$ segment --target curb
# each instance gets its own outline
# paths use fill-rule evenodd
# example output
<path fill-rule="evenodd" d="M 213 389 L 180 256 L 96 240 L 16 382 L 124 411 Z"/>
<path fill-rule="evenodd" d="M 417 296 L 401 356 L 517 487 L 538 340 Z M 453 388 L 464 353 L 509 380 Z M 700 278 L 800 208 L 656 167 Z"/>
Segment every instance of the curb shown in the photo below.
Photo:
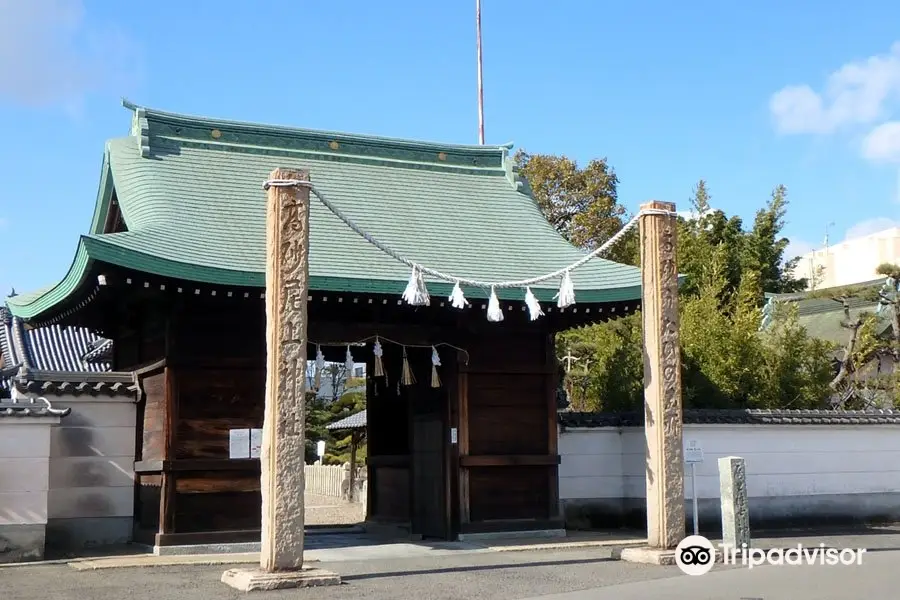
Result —
<path fill-rule="evenodd" d="M 495 552 L 517 552 L 551 550 L 560 550 L 586 548 L 603 548 L 620 549 L 634 547 L 639 547 L 647 543 L 642 540 L 637 541 L 633 540 L 605 540 L 603 541 L 563 542 L 553 543 L 506 546 L 487 546 L 486 549 Z"/>

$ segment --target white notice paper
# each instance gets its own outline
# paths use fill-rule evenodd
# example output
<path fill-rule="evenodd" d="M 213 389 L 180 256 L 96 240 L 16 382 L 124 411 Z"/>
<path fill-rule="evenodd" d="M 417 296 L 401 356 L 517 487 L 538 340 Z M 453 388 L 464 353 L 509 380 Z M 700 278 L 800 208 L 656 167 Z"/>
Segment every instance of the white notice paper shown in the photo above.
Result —
<path fill-rule="evenodd" d="M 262 429 L 257 429 L 255 428 L 250 430 L 250 450 L 249 448 L 250 458 L 259 458 L 261 454 L 262 438 Z"/>
<path fill-rule="evenodd" d="M 229 432 L 229 458 L 234 459 L 243 459 L 250 458 L 250 429 L 231 429 Z"/>

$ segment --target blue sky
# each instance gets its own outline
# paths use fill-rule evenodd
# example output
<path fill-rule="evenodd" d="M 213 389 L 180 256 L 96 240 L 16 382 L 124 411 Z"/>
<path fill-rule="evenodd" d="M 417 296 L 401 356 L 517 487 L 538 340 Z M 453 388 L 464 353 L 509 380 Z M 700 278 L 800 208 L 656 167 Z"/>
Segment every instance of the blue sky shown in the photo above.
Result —
<path fill-rule="evenodd" d="M 851 6 L 831 0 L 739 3 L 704 0 L 694 2 L 483 0 L 486 142 L 514 142 L 532 152 L 566 154 L 582 162 L 606 156 L 621 177 L 620 198 L 631 209 L 649 199 L 672 200 L 684 208 L 697 179 L 707 179 L 715 207 L 750 219 L 778 183 L 787 185 L 791 203 L 786 231 L 800 252 L 821 244 L 829 222 L 831 241 L 892 225 L 899 218 L 898 171 L 900 160 L 900 102 L 900 3 L 858 0 Z M 78 236 L 87 230 L 96 193 L 104 140 L 127 134 L 130 120 L 119 98 L 160 109 L 215 117 L 450 142 L 477 143 L 474 0 L 309 1 L 157 0 L 151 3 L 61 0 L 0 0 L 0 229 L 5 243 L 0 264 L 0 292 L 25 291 L 55 282 L 70 266 Z"/>

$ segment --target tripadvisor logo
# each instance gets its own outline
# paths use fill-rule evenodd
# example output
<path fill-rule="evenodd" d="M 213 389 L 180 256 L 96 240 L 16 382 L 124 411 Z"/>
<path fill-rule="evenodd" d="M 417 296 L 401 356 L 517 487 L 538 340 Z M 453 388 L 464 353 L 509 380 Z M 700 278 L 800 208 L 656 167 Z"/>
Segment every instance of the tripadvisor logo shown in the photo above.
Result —
<path fill-rule="evenodd" d="M 718 552 L 722 553 L 722 562 L 726 565 L 742 565 L 748 568 L 765 565 L 825 565 L 829 566 L 844 565 L 861 565 L 866 549 L 840 549 L 828 547 L 823 543 L 815 547 L 805 547 L 801 544 L 790 548 L 765 550 L 757 548 L 749 548 L 743 543 L 740 549 L 727 545 L 720 545 Z M 685 574 L 695 576 L 707 574 L 716 562 L 717 550 L 705 536 L 693 535 L 683 539 L 676 548 L 675 557 L 676 564 Z"/>
<path fill-rule="evenodd" d="M 710 541 L 703 536 L 693 535 L 685 538 L 676 546 L 675 557 L 676 564 L 685 574 L 693 576 L 704 575 L 712 569 L 716 558 L 716 550 Z"/>

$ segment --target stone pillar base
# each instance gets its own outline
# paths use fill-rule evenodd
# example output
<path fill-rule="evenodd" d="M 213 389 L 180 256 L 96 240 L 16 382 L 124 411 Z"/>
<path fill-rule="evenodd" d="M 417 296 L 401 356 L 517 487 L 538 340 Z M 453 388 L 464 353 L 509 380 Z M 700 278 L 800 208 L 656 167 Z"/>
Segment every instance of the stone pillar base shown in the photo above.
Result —
<path fill-rule="evenodd" d="M 648 547 L 631 547 L 622 549 L 618 552 L 618 556 L 613 557 L 625 562 L 660 565 L 664 565 L 668 566 L 676 564 L 675 555 L 675 551 Z"/>
<path fill-rule="evenodd" d="M 244 592 L 337 585 L 341 584 L 340 574 L 321 569 L 309 567 L 303 567 L 302 569 L 269 573 L 259 569 L 237 568 L 228 570 L 223 573 L 221 581 L 231 587 Z"/>

